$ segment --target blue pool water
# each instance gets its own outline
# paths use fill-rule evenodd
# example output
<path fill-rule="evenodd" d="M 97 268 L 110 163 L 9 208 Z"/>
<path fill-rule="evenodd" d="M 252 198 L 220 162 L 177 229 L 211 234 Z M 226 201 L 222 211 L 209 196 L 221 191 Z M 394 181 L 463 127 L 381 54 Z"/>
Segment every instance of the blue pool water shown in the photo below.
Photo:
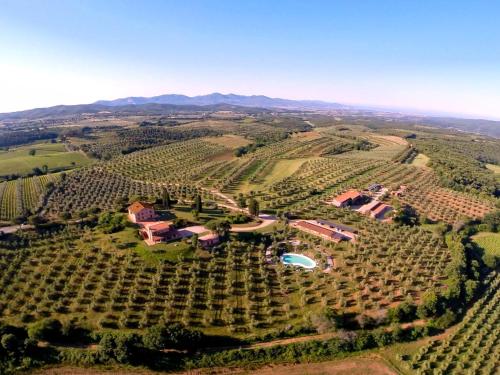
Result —
<path fill-rule="evenodd" d="M 284 264 L 288 264 L 302 267 L 307 269 L 311 269 L 316 267 L 316 262 L 310 258 L 306 256 L 299 254 L 290 253 L 286 253 L 281 256 L 281 260 Z"/>

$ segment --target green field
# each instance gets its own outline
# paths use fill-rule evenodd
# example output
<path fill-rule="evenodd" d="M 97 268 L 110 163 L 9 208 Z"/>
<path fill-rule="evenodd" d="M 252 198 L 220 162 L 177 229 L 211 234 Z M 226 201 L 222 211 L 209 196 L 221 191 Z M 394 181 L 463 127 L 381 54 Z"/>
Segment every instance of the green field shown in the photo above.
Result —
<path fill-rule="evenodd" d="M 54 144 L 50 143 L 39 143 L 15 148 L 6 151 L 0 151 L 0 176 L 12 174 L 26 174 L 32 172 L 34 167 L 42 168 L 43 165 L 47 165 L 49 171 L 64 169 L 69 169 L 73 167 L 89 164 L 92 161 L 82 153 L 78 152 L 68 152 L 63 144 L 59 143 Z M 35 150 L 35 155 L 29 155 L 30 150 Z"/>
<path fill-rule="evenodd" d="M 500 256 L 500 233 L 480 232 L 472 237 L 475 243 L 476 243 L 488 253 L 496 256 Z"/>
<path fill-rule="evenodd" d="M 290 176 L 298 170 L 300 166 L 308 160 L 311 160 L 315 158 L 302 158 L 298 159 L 285 159 L 277 160 L 271 170 L 269 174 L 267 174 L 261 183 L 253 183 L 249 181 L 244 181 L 239 187 L 238 191 L 245 193 L 258 190 L 277 182 L 285 178 Z"/>
<path fill-rule="evenodd" d="M 265 184 L 271 184 L 283 179 L 291 175 L 298 170 L 298 169 L 303 163 L 310 159 L 293 159 L 291 160 L 279 160 L 274 167 L 269 175 L 265 179 Z"/>

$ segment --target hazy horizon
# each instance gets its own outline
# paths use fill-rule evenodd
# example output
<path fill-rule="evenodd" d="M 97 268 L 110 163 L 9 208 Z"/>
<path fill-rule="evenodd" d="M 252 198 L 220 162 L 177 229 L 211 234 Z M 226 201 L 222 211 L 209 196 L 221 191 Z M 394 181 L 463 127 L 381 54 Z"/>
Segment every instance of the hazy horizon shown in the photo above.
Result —
<path fill-rule="evenodd" d="M 0 76 L 0 113 L 64 104 L 81 104 L 132 96 L 154 96 L 172 93 L 193 96 L 216 92 L 333 102 L 351 105 L 376 107 L 494 119 L 500 119 L 500 32 L 495 24 L 500 5 L 492 1 L 456 2 L 423 1 L 414 3 L 391 1 L 368 3 L 317 1 L 305 4 L 297 1 L 255 2 L 249 3 L 193 1 L 182 3 L 171 1 L 121 2 L 11 1 L 3 2 L 0 17 Z"/>

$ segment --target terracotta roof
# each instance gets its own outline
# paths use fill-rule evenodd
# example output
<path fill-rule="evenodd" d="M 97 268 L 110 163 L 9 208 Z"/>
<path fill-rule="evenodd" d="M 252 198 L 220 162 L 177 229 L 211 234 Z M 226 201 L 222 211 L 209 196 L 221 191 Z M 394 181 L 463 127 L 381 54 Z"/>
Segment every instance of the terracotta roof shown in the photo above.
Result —
<path fill-rule="evenodd" d="M 388 209 L 393 208 L 386 204 L 382 204 L 372 211 L 372 213 L 376 216 Z"/>
<path fill-rule="evenodd" d="M 325 220 L 319 219 L 315 221 L 324 226 L 329 226 L 329 227 L 338 229 L 342 231 L 353 232 L 351 233 L 356 233 L 357 231 L 355 228 L 348 226 L 332 222 Z"/>
<path fill-rule="evenodd" d="M 342 203 L 350 199 L 352 199 L 353 200 L 358 198 L 361 197 L 361 193 L 355 190 L 349 190 L 341 194 L 334 198 L 336 201 Z"/>
<path fill-rule="evenodd" d="M 153 205 L 146 203 L 136 201 L 129 206 L 128 209 L 132 214 L 135 214 L 146 208 L 148 208 L 153 209 Z"/>
<path fill-rule="evenodd" d="M 374 200 L 369 203 L 364 205 L 359 208 L 359 212 L 364 213 L 366 213 L 372 211 L 382 204 L 382 202 L 375 200 Z"/>
<path fill-rule="evenodd" d="M 296 225 L 303 228 L 317 233 L 326 236 L 330 238 L 336 242 L 339 242 L 345 239 L 354 239 L 356 235 L 352 231 L 356 231 L 352 228 L 348 227 L 336 224 L 335 223 L 335 227 L 328 228 L 325 226 L 331 226 L 321 223 L 319 219 L 317 224 L 310 221 L 302 221 L 298 221 Z"/>
<path fill-rule="evenodd" d="M 336 232 L 330 229 L 322 227 L 323 226 L 318 225 L 305 221 L 299 221 L 296 226 L 304 227 L 302 228 L 308 229 L 327 236 L 332 237 L 336 234 Z"/>
<path fill-rule="evenodd" d="M 159 231 L 170 230 L 172 227 L 172 222 L 169 222 L 162 221 L 147 225 L 147 229 L 151 230 L 152 231 Z"/>

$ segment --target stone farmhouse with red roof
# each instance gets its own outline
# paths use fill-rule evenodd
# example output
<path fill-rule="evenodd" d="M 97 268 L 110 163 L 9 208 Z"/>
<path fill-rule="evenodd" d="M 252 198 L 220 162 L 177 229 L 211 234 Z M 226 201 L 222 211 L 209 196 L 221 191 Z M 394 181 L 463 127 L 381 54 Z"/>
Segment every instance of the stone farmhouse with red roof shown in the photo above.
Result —
<path fill-rule="evenodd" d="M 138 223 L 146 221 L 155 219 L 157 216 L 153 207 L 153 205 L 147 203 L 139 202 L 133 202 L 128 208 L 128 212 L 129 220 L 134 223 Z"/>
<path fill-rule="evenodd" d="M 358 212 L 367 215 L 371 216 L 373 218 L 380 220 L 384 218 L 386 214 L 393 210 L 391 206 L 377 200 L 372 200 L 372 201 L 362 206 L 358 210 Z"/>
<path fill-rule="evenodd" d="M 140 234 L 145 241 L 149 245 L 153 245 L 158 243 L 165 242 L 178 239 L 182 237 L 175 227 L 171 221 L 160 221 L 156 222 L 151 222 L 145 223 L 139 231 Z"/>
<path fill-rule="evenodd" d="M 362 200 L 363 196 L 359 191 L 351 189 L 337 196 L 332 200 L 328 203 L 332 204 L 337 207 L 345 207 L 353 205 L 357 203 Z"/>

